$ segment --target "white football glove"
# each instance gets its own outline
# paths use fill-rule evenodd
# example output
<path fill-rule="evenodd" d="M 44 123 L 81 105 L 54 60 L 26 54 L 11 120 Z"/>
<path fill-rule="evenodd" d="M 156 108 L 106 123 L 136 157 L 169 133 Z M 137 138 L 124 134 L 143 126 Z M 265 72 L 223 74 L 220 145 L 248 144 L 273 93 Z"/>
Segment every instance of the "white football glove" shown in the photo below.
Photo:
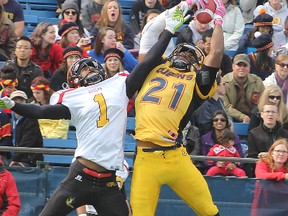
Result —
<path fill-rule="evenodd" d="M 195 7 L 196 5 L 196 10 L 204 9 L 206 8 L 205 5 L 206 4 L 210 1 L 208 0 L 187 0 L 185 1 L 181 1 L 178 5 L 185 13 L 183 14 L 185 14 L 194 7 L 194 11 L 195 9 L 194 5 Z"/>
<path fill-rule="evenodd" d="M 188 16 L 184 17 L 185 13 L 186 14 L 178 5 L 173 8 L 174 9 L 176 10 L 166 10 L 165 15 L 165 19 L 166 25 L 165 29 L 169 31 L 173 34 L 181 27 L 183 23 L 184 23 L 189 19 L 190 15 L 186 15 Z"/>
<path fill-rule="evenodd" d="M 5 96 L 4 98 L 0 98 L 0 108 L 10 108 L 14 107 L 15 103 L 14 101 L 9 98 L 10 97 Z"/>

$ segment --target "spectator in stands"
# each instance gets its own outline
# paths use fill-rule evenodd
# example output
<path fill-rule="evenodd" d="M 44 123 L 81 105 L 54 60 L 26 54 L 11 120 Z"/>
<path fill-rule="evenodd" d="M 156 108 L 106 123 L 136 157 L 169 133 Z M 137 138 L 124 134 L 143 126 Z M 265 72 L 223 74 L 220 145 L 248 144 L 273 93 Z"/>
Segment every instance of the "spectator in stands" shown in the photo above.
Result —
<path fill-rule="evenodd" d="M 1 37 L 0 44 L 0 61 L 5 61 L 9 59 L 11 59 L 15 57 L 15 55 L 14 55 L 17 37 L 15 33 L 14 25 L 13 25 L 12 21 L 7 18 L 4 14 L 4 9 L 2 4 L 0 4 L 0 33 Z"/>
<path fill-rule="evenodd" d="M 228 117 L 225 111 L 223 110 L 218 110 L 213 113 L 212 119 L 211 117 L 210 122 L 211 126 L 212 124 L 212 129 L 205 134 L 201 136 L 201 143 L 202 155 L 206 156 L 214 145 L 219 143 L 219 138 L 222 136 L 223 132 L 226 128 L 230 129 L 230 125 Z M 234 140 L 234 146 L 237 150 L 241 157 L 243 157 L 243 153 L 241 145 L 239 136 L 237 134 Z M 205 174 L 207 170 L 207 169 L 211 167 L 211 166 L 212 165 L 205 161 L 203 162 L 204 172 Z"/>
<path fill-rule="evenodd" d="M 155 9 L 149 9 L 146 13 L 142 19 L 141 26 L 140 24 L 140 29 L 138 34 L 135 34 L 134 43 L 134 49 L 138 49 L 140 48 L 140 44 L 141 34 L 143 29 L 147 22 L 148 22 L 161 13 L 159 10 Z"/>
<path fill-rule="evenodd" d="M 240 158 L 241 157 L 237 150 L 234 146 L 234 143 L 236 138 L 236 134 L 231 131 L 227 128 L 225 128 L 217 139 L 219 143 L 214 145 L 209 151 L 207 155 L 208 156 L 229 157 L 236 157 Z M 222 162 L 224 161 L 206 161 L 214 166 L 210 167 L 206 174 L 206 176 L 224 175 L 224 176 L 233 175 L 239 177 L 247 177 L 245 171 L 235 165 L 240 165 L 239 161 L 235 163 L 228 161 Z"/>
<path fill-rule="evenodd" d="M 147 12 L 142 21 L 141 28 L 141 33 L 135 36 L 134 41 L 134 49 L 136 49 L 140 50 L 140 45 L 142 32 L 145 26 L 149 21 L 153 19 L 161 13 L 161 12 L 155 9 L 151 9 L 148 11 Z M 173 38 L 171 38 L 170 42 L 167 47 L 164 53 L 164 56 L 168 56 L 173 52 L 175 48 L 175 44 Z M 140 53 L 140 55 L 138 56 L 138 60 L 140 63 L 143 59 L 145 54 L 144 55 Z M 147 50 L 145 50 L 145 53 L 149 51 Z M 142 51 L 143 53 L 143 50 Z"/>
<path fill-rule="evenodd" d="M 38 119 L 28 118 L 20 115 L 15 112 L 12 112 L 12 122 L 13 126 L 12 130 L 13 138 L 13 145 L 16 147 L 39 147 L 37 148 L 43 147 L 43 139 L 39 128 Z M 34 167 L 36 166 L 36 161 L 43 161 L 43 155 L 39 153 L 27 153 L 15 152 L 12 156 L 9 166 Z M 23 91 L 17 90 L 10 95 L 11 100 L 20 103 L 27 103 L 28 99 L 27 95 Z"/>
<path fill-rule="evenodd" d="M 275 50 L 276 50 L 281 47 L 283 46 L 287 47 L 288 43 L 288 15 L 285 20 L 285 24 L 284 29 L 285 30 L 277 32 L 273 34 L 273 38 L 272 39 L 274 43 L 273 48 Z"/>
<path fill-rule="evenodd" d="M 269 34 L 261 34 L 259 31 L 257 35 L 255 32 L 256 37 L 252 42 L 252 46 L 256 48 L 256 52 L 250 52 L 248 56 L 249 56 L 251 64 L 250 71 L 251 74 L 255 74 L 263 80 L 269 76 L 270 76 L 274 69 L 274 62 L 272 58 L 271 56 L 270 58 L 272 48 L 273 46 L 272 36 Z"/>
<path fill-rule="evenodd" d="M 206 100 L 204 102 L 193 114 L 191 120 L 192 124 L 198 128 L 201 136 L 205 134 L 212 129 L 212 127 L 211 120 L 214 113 L 218 110 L 222 110 L 225 112 L 223 101 L 221 97 L 225 94 L 225 82 L 224 82 L 222 77 L 218 76 L 216 80 L 217 82 L 217 89 L 214 95 Z"/>
<path fill-rule="evenodd" d="M 245 24 L 249 24 L 253 22 L 253 13 L 256 7 L 256 6 L 261 5 L 263 4 L 263 0 L 252 0 L 254 1 L 248 0 L 239 0 L 239 4 L 240 8 L 241 9 Z"/>
<path fill-rule="evenodd" d="M 102 64 L 104 63 L 104 53 L 107 49 L 112 48 L 117 48 L 121 50 L 124 54 L 123 63 L 124 69 L 131 72 L 133 69 L 138 63 L 137 59 L 135 59 L 133 55 L 124 47 L 122 43 L 117 41 L 116 38 L 116 34 L 114 29 L 110 27 L 104 27 L 100 29 L 95 42 L 94 49 L 89 52 L 90 56 L 98 61 Z"/>
<path fill-rule="evenodd" d="M 244 19 L 242 14 L 241 11 L 237 5 L 236 7 L 236 0 L 222 0 L 226 8 L 226 13 L 223 20 L 223 24 L 224 42 L 225 50 L 236 50 L 238 47 L 239 41 L 243 34 L 245 26 Z"/>
<path fill-rule="evenodd" d="M 78 27 L 79 34 L 81 38 L 84 37 L 89 37 L 90 35 L 88 30 L 83 27 L 82 22 L 80 18 L 80 14 L 78 5 L 78 1 L 77 3 L 74 1 L 70 0 L 66 0 L 62 5 L 61 8 L 62 20 L 61 20 L 55 25 L 54 26 L 56 33 L 56 41 L 60 40 L 61 38 L 61 34 L 58 34 L 58 31 L 63 21 L 64 20 L 68 22 L 75 22 Z"/>
<path fill-rule="evenodd" d="M 55 91 L 62 90 L 60 89 L 65 89 L 69 88 L 68 84 L 67 83 L 67 74 L 68 70 L 73 63 L 81 58 L 82 58 L 82 49 L 77 46 L 68 46 L 63 52 L 63 59 L 62 63 L 59 68 L 59 69 L 55 71 L 51 78 L 51 83 L 50 88 Z"/>
<path fill-rule="evenodd" d="M 68 47 L 69 46 L 76 46 L 80 47 L 83 51 L 82 52 L 82 57 L 89 57 L 89 55 L 86 50 L 87 49 L 91 50 L 90 42 L 90 38 L 88 37 L 83 38 L 85 37 L 80 38 L 80 35 L 79 28 L 76 23 L 72 22 L 68 22 L 64 21 L 60 27 L 58 31 L 58 33 L 61 37 L 60 41 L 59 42 L 60 46 L 64 49 Z"/>
<path fill-rule="evenodd" d="M 254 17 L 256 14 L 256 16 L 264 10 L 265 12 L 273 17 L 273 19 L 274 29 L 278 24 L 277 30 L 280 31 L 285 27 L 285 22 L 288 12 L 287 4 L 282 3 L 281 0 L 269 0 L 263 5 L 261 5 L 257 6 L 253 13 L 254 13 Z"/>
<path fill-rule="evenodd" d="M 65 139 L 67 139 L 67 135 L 69 127 L 69 123 L 68 121 L 63 119 L 57 120 L 44 119 L 40 119 L 38 121 L 39 123 L 39 127 L 43 138 Z M 42 106 L 44 106 L 49 105 L 49 101 L 51 96 L 54 92 L 50 87 L 50 82 L 45 77 L 41 76 L 39 76 L 34 79 L 31 84 L 31 88 L 33 93 L 33 97 L 34 99 L 32 103 L 38 104 Z"/>
<path fill-rule="evenodd" d="M 208 29 L 202 33 L 202 39 L 198 44 L 199 47 L 201 48 L 205 55 L 208 55 L 210 51 L 211 39 L 213 32 L 213 28 L 209 28 L 211 29 Z M 231 57 L 224 53 L 223 54 L 223 55 L 220 67 L 221 72 L 221 76 L 223 76 L 228 73 L 232 71 L 232 62 Z M 224 36 L 225 38 L 225 33 Z M 225 45 L 225 40 L 224 43 Z"/>
<path fill-rule="evenodd" d="M 31 82 L 33 79 L 39 76 L 43 76 L 43 72 L 42 69 L 31 60 L 32 48 L 32 44 L 31 40 L 27 37 L 25 36 L 21 36 L 17 41 L 16 45 L 16 49 L 15 52 L 16 58 L 9 62 L 10 65 L 10 63 L 16 65 L 14 66 L 18 68 L 18 76 L 17 74 L 18 82 L 17 89 L 25 92 L 29 100 L 32 96 L 32 92 L 30 88 Z"/>
<path fill-rule="evenodd" d="M 260 158 L 267 154 L 268 150 L 275 141 L 280 138 L 288 138 L 288 131 L 284 129 L 280 122 L 278 122 L 279 116 L 279 111 L 278 107 L 275 103 L 267 102 L 260 111 L 261 118 L 263 119 L 259 126 L 249 131 L 248 136 L 248 153 L 247 158 L 255 158 L 259 157 Z M 255 177 L 255 164 L 246 164 L 246 172 L 249 177 Z"/>
<path fill-rule="evenodd" d="M 275 85 L 266 86 L 259 100 L 258 106 L 254 108 L 251 112 L 250 120 L 249 125 L 249 129 L 247 130 L 250 130 L 258 126 L 259 126 L 262 121 L 262 119 L 260 115 L 259 110 L 263 110 L 263 106 L 267 103 L 270 102 L 275 103 L 278 107 L 279 112 L 279 116 L 278 121 L 283 125 L 285 129 L 288 129 L 288 111 L 283 99 L 283 94 L 279 86 Z"/>
<path fill-rule="evenodd" d="M 13 176 L 8 170 L 4 169 L 4 165 L 2 161 L 0 159 L 0 195 L 1 193 L 0 200 L 0 214 L 3 216 L 18 216 L 20 212 L 21 207 L 21 203 L 20 198 L 17 187 L 16 182 Z"/>
<path fill-rule="evenodd" d="M 135 35 L 139 34 L 141 32 L 141 28 L 142 22 L 148 10 L 155 9 L 161 12 L 165 9 L 164 8 L 159 1 L 160 0 L 151 0 L 153 1 L 147 0 L 138 0 L 133 2 L 130 12 L 130 23 L 133 31 Z"/>
<path fill-rule="evenodd" d="M 288 145 L 287 140 L 283 139 L 278 139 L 280 140 L 275 141 L 269 149 L 267 155 L 260 160 L 256 165 L 255 174 L 256 178 L 271 180 L 280 181 L 284 180 L 288 181 Z"/>
<path fill-rule="evenodd" d="M 233 121 L 250 123 L 250 115 L 252 110 L 258 103 L 259 98 L 261 94 L 264 90 L 264 86 L 262 80 L 258 76 L 249 73 L 250 69 L 250 61 L 248 55 L 244 54 L 239 54 L 234 57 L 232 68 L 234 70 L 223 77 L 223 81 L 225 82 L 225 94 L 223 97 L 224 105 L 228 115 L 232 117 Z"/>
<path fill-rule="evenodd" d="M 2 3 L 4 7 L 6 17 L 14 23 L 14 27 L 16 36 L 19 37 L 24 33 L 24 15 L 23 10 L 21 5 L 18 1 L 14 0 L 1 0 Z"/>
<path fill-rule="evenodd" d="M 288 104 L 288 55 L 286 54 L 283 55 L 281 54 L 277 56 L 275 60 L 275 72 L 273 73 L 264 80 L 263 83 L 265 87 L 272 85 L 277 85 L 281 88 L 283 95 L 283 100 L 286 105 Z"/>
<path fill-rule="evenodd" d="M 18 69 L 16 65 L 11 63 L 11 61 L 6 61 L 2 67 L 0 73 L 1 81 L 1 85 L 2 89 L 0 93 L 0 98 L 6 97 L 4 96 L 10 97 L 11 93 L 15 91 L 18 84 L 18 81 L 17 76 L 19 73 Z M 12 110 L 3 108 L 2 111 L 7 114 L 8 114 L 10 120 Z"/>
<path fill-rule="evenodd" d="M 94 41 L 92 37 L 92 43 L 93 43 L 98 35 L 99 30 L 105 28 L 105 27 L 109 27 L 113 28 L 116 34 L 116 39 L 119 43 L 120 41 L 126 49 L 133 49 L 134 47 L 134 34 L 131 27 L 123 20 L 122 13 L 122 9 L 117 0 L 107 0 L 105 3 L 101 12 L 101 16 L 100 18 L 91 32 L 91 36 L 94 36 Z"/>
<path fill-rule="evenodd" d="M 180 31 L 177 37 L 176 44 L 185 43 L 191 43 L 195 45 L 199 45 L 198 44 L 202 39 L 202 33 L 206 31 L 207 29 L 211 28 L 209 24 L 203 24 L 198 21 L 196 17 L 194 17 L 192 21 L 188 24 L 189 25 L 181 30 Z"/>
<path fill-rule="evenodd" d="M 12 133 L 11 135 L 12 130 L 11 129 L 11 125 L 9 117 L 7 114 L 1 111 L 0 112 L 0 146 L 12 146 Z M 11 153 L 9 152 L 1 152 L 0 155 L 1 159 L 5 166 L 9 164 L 9 160 L 11 157 Z"/>
<path fill-rule="evenodd" d="M 55 39 L 56 37 L 55 30 L 52 24 L 47 22 L 40 22 L 32 33 L 30 38 L 32 42 L 32 61 L 33 61 L 40 66 L 46 78 L 50 78 L 53 74 L 59 67 L 61 63 L 63 58 L 62 54 L 63 50 L 64 49 L 57 44 L 55 44 Z"/>
<path fill-rule="evenodd" d="M 90 33 L 100 18 L 102 9 L 106 0 L 87 0 L 89 1 L 84 8 L 82 12 L 82 21 L 83 25 L 89 32 Z M 70 0 L 65 0 L 68 1 Z"/>
<path fill-rule="evenodd" d="M 254 28 L 250 29 L 247 33 L 242 36 L 239 42 L 239 45 L 237 50 L 236 51 L 235 55 L 239 54 L 240 53 L 245 53 L 247 54 L 252 51 L 251 50 L 252 46 L 252 42 L 255 38 L 255 37 L 254 33 L 258 31 L 263 34 L 268 34 L 273 35 L 274 33 L 273 26 L 272 28 L 273 22 L 272 24 L 273 18 L 271 15 L 264 13 L 263 14 L 259 14 L 258 16 L 254 18 L 253 22 L 254 26 Z"/>
<path fill-rule="evenodd" d="M 114 76 L 115 74 L 124 70 L 122 63 L 122 59 L 124 58 L 124 54 L 120 49 L 114 48 L 113 48 L 106 50 L 104 53 L 104 68 L 109 78 Z"/>

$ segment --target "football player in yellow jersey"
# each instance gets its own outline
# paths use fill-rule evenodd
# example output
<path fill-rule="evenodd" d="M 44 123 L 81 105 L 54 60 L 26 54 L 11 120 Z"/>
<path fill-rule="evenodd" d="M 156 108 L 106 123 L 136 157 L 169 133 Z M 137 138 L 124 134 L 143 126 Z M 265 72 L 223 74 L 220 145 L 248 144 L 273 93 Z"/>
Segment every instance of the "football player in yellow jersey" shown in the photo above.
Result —
<path fill-rule="evenodd" d="M 182 131 L 188 122 L 189 118 L 205 99 L 214 94 L 216 84 L 215 79 L 219 69 L 224 50 L 224 41 L 222 27 L 222 19 L 225 14 L 225 8 L 221 0 L 215 0 L 216 6 L 214 17 L 215 28 L 211 40 L 211 52 L 204 58 L 203 53 L 193 45 L 187 44 L 179 44 L 163 64 L 160 56 L 156 56 L 151 64 L 157 65 L 149 74 L 144 83 L 135 100 L 136 120 L 135 137 L 137 141 L 137 153 L 134 165 L 131 190 L 131 203 L 134 216 L 151 216 L 155 215 L 160 190 L 162 185 L 166 184 L 174 190 L 194 211 L 197 215 L 208 216 L 219 215 L 218 209 L 213 202 L 208 186 L 202 175 L 193 164 L 186 150 L 182 145 Z M 146 42 L 145 37 L 157 34 L 150 31 L 159 30 L 159 25 L 156 29 L 152 26 L 161 24 L 161 18 L 156 17 L 144 31 L 142 36 Z M 154 63 L 158 61 L 158 65 Z"/>

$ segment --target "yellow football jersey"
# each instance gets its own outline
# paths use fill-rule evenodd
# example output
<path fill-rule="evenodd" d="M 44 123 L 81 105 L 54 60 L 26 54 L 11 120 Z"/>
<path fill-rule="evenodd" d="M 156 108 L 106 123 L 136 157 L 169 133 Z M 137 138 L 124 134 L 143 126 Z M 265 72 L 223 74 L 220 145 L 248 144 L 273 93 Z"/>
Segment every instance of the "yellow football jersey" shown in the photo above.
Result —
<path fill-rule="evenodd" d="M 143 141 L 152 142 L 161 146 L 170 146 L 174 144 L 176 138 L 170 133 L 177 135 L 180 122 L 187 111 L 192 100 L 196 79 L 196 73 L 192 72 L 182 73 L 170 67 L 169 68 L 170 62 L 163 63 L 152 70 L 145 81 L 135 100 L 136 116 L 136 133 L 135 138 Z"/>

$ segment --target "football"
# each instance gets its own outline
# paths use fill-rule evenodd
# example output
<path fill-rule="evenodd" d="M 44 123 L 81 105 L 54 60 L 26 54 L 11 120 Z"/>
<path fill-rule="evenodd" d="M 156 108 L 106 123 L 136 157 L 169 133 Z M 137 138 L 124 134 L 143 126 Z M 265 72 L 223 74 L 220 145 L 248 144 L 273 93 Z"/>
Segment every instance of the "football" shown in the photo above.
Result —
<path fill-rule="evenodd" d="M 209 0 L 209 1 L 206 5 L 205 3 L 206 8 L 204 9 L 202 9 L 195 11 L 194 15 L 200 23 L 206 24 L 210 22 L 211 21 L 212 21 L 214 13 L 216 9 L 216 5 L 214 1 L 215 0 Z"/>

